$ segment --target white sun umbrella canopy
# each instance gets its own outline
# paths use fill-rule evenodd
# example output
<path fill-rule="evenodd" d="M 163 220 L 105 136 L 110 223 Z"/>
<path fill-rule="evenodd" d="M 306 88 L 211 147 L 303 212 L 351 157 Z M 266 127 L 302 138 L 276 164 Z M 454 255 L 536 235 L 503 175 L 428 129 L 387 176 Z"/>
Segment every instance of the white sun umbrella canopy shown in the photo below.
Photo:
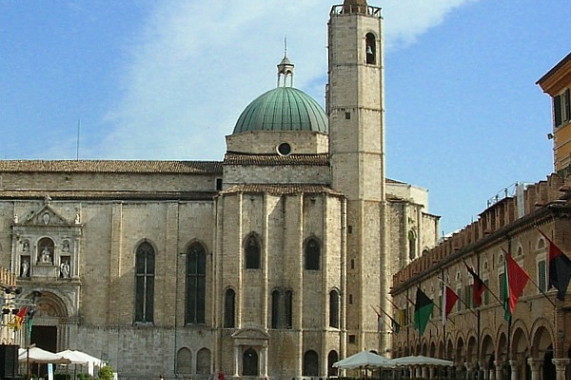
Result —
<path fill-rule="evenodd" d="M 28 349 L 26 348 L 20 348 L 19 350 L 18 361 L 21 363 L 38 363 L 69 364 L 71 361 L 61 355 L 44 350 L 38 347 L 32 347 Z"/>
<path fill-rule="evenodd" d="M 94 367 L 101 367 L 106 364 L 100 359 L 92 356 L 86 353 L 76 350 L 66 350 L 58 353 L 58 355 L 61 355 L 66 358 L 70 360 L 71 364 L 82 365 L 86 365 L 88 369 L 88 373 L 92 376 L 94 375 Z"/>
<path fill-rule="evenodd" d="M 333 367 L 344 369 L 367 368 L 389 368 L 394 367 L 391 360 L 379 355 L 372 352 L 366 351 L 362 351 L 337 362 L 333 364 Z"/>
<path fill-rule="evenodd" d="M 435 358 L 419 355 L 421 356 L 409 356 L 392 359 L 392 362 L 397 366 L 425 365 L 440 366 L 454 366 L 452 361 Z"/>

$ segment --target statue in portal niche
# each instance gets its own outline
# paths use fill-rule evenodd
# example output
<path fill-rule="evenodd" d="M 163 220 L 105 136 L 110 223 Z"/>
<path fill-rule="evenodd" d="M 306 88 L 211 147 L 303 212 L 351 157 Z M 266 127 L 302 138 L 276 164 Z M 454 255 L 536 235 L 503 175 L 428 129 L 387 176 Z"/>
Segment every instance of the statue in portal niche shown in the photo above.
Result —
<path fill-rule="evenodd" d="M 60 265 L 60 277 L 65 278 L 69 278 L 70 276 L 70 266 L 69 261 L 63 261 Z"/>
<path fill-rule="evenodd" d="M 29 261 L 26 259 L 25 258 L 22 262 L 21 267 L 21 277 L 29 277 Z"/>
<path fill-rule="evenodd" d="M 40 260 L 39 260 L 41 264 L 52 264 L 52 254 L 49 248 L 48 247 L 44 247 L 42 251 L 40 256 Z"/>

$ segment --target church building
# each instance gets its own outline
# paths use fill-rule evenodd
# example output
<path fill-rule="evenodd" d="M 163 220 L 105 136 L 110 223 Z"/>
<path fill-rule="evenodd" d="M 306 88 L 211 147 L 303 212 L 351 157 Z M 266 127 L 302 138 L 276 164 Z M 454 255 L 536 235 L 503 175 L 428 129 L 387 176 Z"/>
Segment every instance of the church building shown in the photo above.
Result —
<path fill-rule="evenodd" d="M 386 178 L 382 16 L 380 8 L 368 5 L 365 0 L 347 0 L 331 9 L 328 27 L 328 78 L 325 110 L 307 94 L 293 87 L 294 66 L 285 55 L 278 65 L 278 86 L 249 103 L 226 138 L 226 152 L 222 161 L 93 161 L 0 161 L 0 265 L 16 274 L 17 285 L 23 290 L 15 301 L 35 311 L 30 336 L 24 330 L 2 335 L 4 344 L 35 345 L 53 351 L 77 349 L 106 360 L 124 379 L 179 378 L 207 379 L 220 372 L 226 377 L 288 379 L 337 375 L 333 363 L 362 349 L 385 353 L 393 346 L 390 326 L 380 324 L 379 314 L 391 313 L 389 289 L 394 273 L 437 243 L 439 217 L 428 213 L 428 190 Z"/>

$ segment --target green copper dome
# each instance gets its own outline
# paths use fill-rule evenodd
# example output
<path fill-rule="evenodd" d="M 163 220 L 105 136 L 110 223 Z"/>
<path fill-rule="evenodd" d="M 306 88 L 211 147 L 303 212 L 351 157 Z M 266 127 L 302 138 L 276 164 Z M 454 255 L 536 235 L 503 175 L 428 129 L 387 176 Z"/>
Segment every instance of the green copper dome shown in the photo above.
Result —
<path fill-rule="evenodd" d="M 249 131 L 308 131 L 328 133 L 328 122 L 324 111 L 318 103 L 308 95 L 301 91 L 292 87 L 278 87 L 263 94 L 249 104 L 242 113 L 237 122 L 234 129 L 233 134 Z"/>

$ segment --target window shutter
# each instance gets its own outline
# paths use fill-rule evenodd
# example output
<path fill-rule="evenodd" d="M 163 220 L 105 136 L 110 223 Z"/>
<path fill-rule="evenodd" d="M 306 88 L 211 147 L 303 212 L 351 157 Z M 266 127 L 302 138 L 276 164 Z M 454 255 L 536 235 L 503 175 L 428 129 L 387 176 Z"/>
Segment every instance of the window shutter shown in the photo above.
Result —
<path fill-rule="evenodd" d="M 562 96 L 558 95 L 553 98 L 553 103 L 554 123 L 555 127 L 557 127 L 562 124 L 561 105 L 561 97 Z"/>
<path fill-rule="evenodd" d="M 538 262 L 538 277 L 539 282 L 538 286 L 540 291 L 543 292 L 546 290 L 546 262 L 543 260 Z"/>
<path fill-rule="evenodd" d="M 564 120 L 568 121 L 571 120 L 571 97 L 570 90 L 568 87 L 565 91 L 564 102 L 565 111 L 565 115 Z"/>

